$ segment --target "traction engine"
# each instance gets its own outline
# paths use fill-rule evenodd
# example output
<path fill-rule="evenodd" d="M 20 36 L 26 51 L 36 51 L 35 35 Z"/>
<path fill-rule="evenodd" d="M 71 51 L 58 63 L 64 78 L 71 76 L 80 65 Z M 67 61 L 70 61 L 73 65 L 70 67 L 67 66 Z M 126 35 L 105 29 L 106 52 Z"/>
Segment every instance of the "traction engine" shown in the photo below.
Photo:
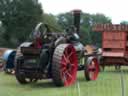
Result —
<path fill-rule="evenodd" d="M 60 32 L 51 32 L 48 24 L 40 23 L 36 26 L 35 30 L 32 33 L 33 40 L 30 42 L 25 42 L 23 43 L 18 47 L 15 59 L 15 75 L 17 80 L 22 84 L 26 84 L 32 82 L 34 82 L 40 79 L 46 79 L 51 78 L 56 86 L 68 86 L 74 83 L 76 79 L 77 74 L 77 70 L 84 70 L 84 73 L 87 80 L 96 80 L 98 75 L 99 69 L 98 61 L 97 58 L 96 54 L 87 54 L 85 49 L 83 45 L 80 41 L 79 33 L 80 17 L 80 10 L 75 10 L 74 12 L 73 10 L 74 18 L 74 25 L 69 28 L 64 32 L 58 33 Z M 84 64 L 78 64 L 82 57 L 83 61 L 84 59 Z"/>

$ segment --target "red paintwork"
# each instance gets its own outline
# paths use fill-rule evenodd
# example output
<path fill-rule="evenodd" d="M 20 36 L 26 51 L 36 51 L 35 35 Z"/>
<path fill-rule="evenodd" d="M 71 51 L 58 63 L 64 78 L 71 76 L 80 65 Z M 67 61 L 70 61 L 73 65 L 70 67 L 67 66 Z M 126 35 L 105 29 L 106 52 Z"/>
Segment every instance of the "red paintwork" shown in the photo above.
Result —
<path fill-rule="evenodd" d="M 88 64 L 87 71 L 88 69 L 90 79 L 92 80 L 96 80 L 98 76 L 99 72 L 99 67 L 98 62 L 96 58 L 92 59 L 93 60 L 89 63 L 91 64 Z"/>
<path fill-rule="evenodd" d="M 115 32 L 113 31 L 118 32 L 123 32 L 121 31 L 126 32 L 127 31 L 128 33 L 128 25 L 125 25 L 121 24 L 123 25 L 117 24 L 96 24 L 95 26 L 94 24 L 93 30 L 99 32 L 105 32 L 103 31 L 110 32 Z"/>
<path fill-rule="evenodd" d="M 103 51 L 102 56 L 111 57 L 109 56 L 114 57 L 124 57 L 124 53 L 122 52 L 104 52 Z"/>
<path fill-rule="evenodd" d="M 61 71 L 62 72 L 61 77 L 64 83 L 64 86 L 68 86 L 74 83 L 76 80 L 77 71 L 78 61 L 75 49 L 74 48 L 72 45 L 69 45 L 64 51 L 61 61 L 61 66 L 62 64 L 60 72 Z"/>
<path fill-rule="evenodd" d="M 110 24 L 96 24 L 98 25 L 94 26 L 93 30 L 98 32 L 102 32 L 102 51 L 103 49 L 102 56 L 104 57 L 103 61 L 106 65 L 108 63 L 115 64 L 121 64 L 128 65 L 128 63 L 126 59 L 128 59 L 128 25 L 124 25 L 114 24 L 116 25 Z"/>
<path fill-rule="evenodd" d="M 126 32 L 114 32 L 116 31 L 112 32 L 113 31 L 110 32 L 104 31 L 102 35 L 102 42 L 103 56 L 115 56 L 113 57 L 117 56 L 115 57 L 120 56 L 121 56 L 121 57 L 125 55 L 125 50 L 126 46 L 125 41 L 126 43 Z"/>
<path fill-rule="evenodd" d="M 35 46 L 38 48 L 42 48 L 42 39 L 40 38 L 36 38 L 36 41 Z"/>

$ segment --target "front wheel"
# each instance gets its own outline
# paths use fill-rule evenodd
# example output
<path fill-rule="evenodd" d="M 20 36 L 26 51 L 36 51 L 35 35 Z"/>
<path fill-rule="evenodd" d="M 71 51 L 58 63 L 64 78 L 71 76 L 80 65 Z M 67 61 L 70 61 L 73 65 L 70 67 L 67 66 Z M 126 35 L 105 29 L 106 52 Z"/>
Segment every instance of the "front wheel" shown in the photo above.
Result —
<path fill-rule="evenodd" d="M 32 81 L 28 78 L 25 78 L 25 73 L 20 71 L 20 68 L 23 61 L 22 57 L 18 57 L 16 61 L 17 61 L 16 64 L 15 74 L 16 78 L 20 84 L 26 84 L 31 82 Z"/>
<path fill-rule="evenodd" d="M 76 79 L 77 72 L 78 62 L 76 51 L 74 47 L 72 45 L 68 44 L 60 44 L 55 50 L 53 56 L 52 73 L 52 77 L 54 82 L 56 86 L 68 86 L 74 83 Z"/>
<path fill-rule="evenodd" d="M 96 57 L 90 57 L 87 59 L 87 63 L 85 65 L 85 69 L 84 73 L 87 81 L 94 80 L 96 80 L 98 78 L 99 70 L 99 66 L 98 61 Z"/>
<path fill-rule="evenodd" d="M 35 81 L 35 80 L 28 78 L 26 78 L 25 74 L 26 73 L 21 71 L 22 65 L 22 64 L 24 61 L 23 54 L 21 52 L 21 47 L 25 47 L 24 46 L 28 47 L 33 43 L 29 42 L 25 42 L 21 44 L 17 49 L 17 50 L 15 58 L 15 76 L 17 80 L 20 84 L 27 84 L 33 82 L 31 81 Z"/>

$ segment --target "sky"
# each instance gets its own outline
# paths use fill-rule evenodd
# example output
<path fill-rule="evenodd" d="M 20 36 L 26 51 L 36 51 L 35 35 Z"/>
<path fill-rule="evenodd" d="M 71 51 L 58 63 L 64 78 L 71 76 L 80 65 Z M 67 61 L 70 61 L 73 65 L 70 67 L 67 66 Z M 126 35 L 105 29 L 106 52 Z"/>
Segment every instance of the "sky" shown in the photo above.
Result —
<path fill-rule="evenodd" d="M 80 9 L 84 12 L 85 12 L 93 14 L 98 13 L 102 13 L 111 18 L 113 23 L 116 24 L 117 24 L 124 20 L 128 21 L 128 0 L 39 0 L 39 1 L 42 5 L 44 12 L 49 13 L 51 13 L 55 15 L 60 14 L 58 13 L 68 12 L 74 9 Z"/>

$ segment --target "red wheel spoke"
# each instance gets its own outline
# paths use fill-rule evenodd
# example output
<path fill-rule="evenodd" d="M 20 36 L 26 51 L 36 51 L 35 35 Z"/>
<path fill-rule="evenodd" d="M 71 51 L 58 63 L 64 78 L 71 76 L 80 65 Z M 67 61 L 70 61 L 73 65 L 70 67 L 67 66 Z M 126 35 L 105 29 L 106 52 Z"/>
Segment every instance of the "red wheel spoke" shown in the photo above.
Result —
<path fill-rule="evenodd" d="M 89 66 L 89 68 L 90 70 L 94 70 L 96 68 L 92 66 Z"/>
<path fill-rule="evenodd" d="M 68 49 L 65 50 L 65 55 L 68 56 Z"/>
<path fill-rule="evenodd" d="M 73 78 L 71 74 L 67 71 L 65 73 L 72 79 Z"/>
<path fill-rule="evenodd" d="M 66 69 L 66 67 L 63 67 L 62 70 L 63 73 Z"/>
<path fill-rule="evenodd" d="M 89 66 L 88 70 L 91 71 L 95 71 L 95 67 L 91 66 Z"/>
<path fill-rule="evenodd" d="M 88 70 L 94 72 L 96 70 L 95 66 L 96 68 L 95 63 L 93 60 L 89 66 L 88 65 Z"/>
<path fill-rule="evenodd" d="M 71 57 L 74 52 L 72 52 L 68 55 L 68 59 Z"/>
<path fill-rule="evenodd" d="M 63 72 L 63 77 L 66 84 L 67 82 L 67 80 L 65 72 Z"/>
<path fill-rule="evenodd" d="M 67 65 L 66 62 L 62 62 L 61 61 L 62 65 L 66 66 Z"/>
<path fill-rule="evenodd" d="M 52 74 L 54 74 L 56 75 L 53 75 L 53 79 L 55 82 L 55 84 L 59 86 L 59 85 L 62 86 L 68 86 L 74 83 L 76 79 L 77 68 L 78 66 L 77 67 L 78 62 L 75 48 L 74 47 L 72 44 L 60 44 L 60 45 L 56 47 L 56 49 L 54 53 L 53 59 Z M 55 72 L 59 72 L 58 74 Z M 59 78 L 59 82 L 58 80 Z"/>
<path fill-rule="evenodd" d="M 66 58 L 65 54 L 63 55 L 66 62 L 67 63 L 70 61 Z"/>
<path fill-rule="evenodd" d="M 68 63 L 71 64 L 71 61 L 69 60 L 68 59 Z"/>
<path fill-rule="evenodd" d="M 70 58 L 68 58 L 68 63 L 71 64 L 72 64 Z"/>
<path fill-rule="evenodd" d="M 95 66 L 95 62 L 93 60 L 91 64 L 94 68 Z"/>
<path fill-rule="evenodd" d="M 98 74 L 96 73 L 98 73 L 97 68 L 97 64 L 96 66 L 97 62 L 96 61 L 92 61 L 91 63 L 90 70 L 90 76 L 91 80 L 96 80 Z"/>
<path fill-rule="evenodd" d="M 75 67 L 75 65 L 73 64 L 70 65 L 73 67 Z"/>

